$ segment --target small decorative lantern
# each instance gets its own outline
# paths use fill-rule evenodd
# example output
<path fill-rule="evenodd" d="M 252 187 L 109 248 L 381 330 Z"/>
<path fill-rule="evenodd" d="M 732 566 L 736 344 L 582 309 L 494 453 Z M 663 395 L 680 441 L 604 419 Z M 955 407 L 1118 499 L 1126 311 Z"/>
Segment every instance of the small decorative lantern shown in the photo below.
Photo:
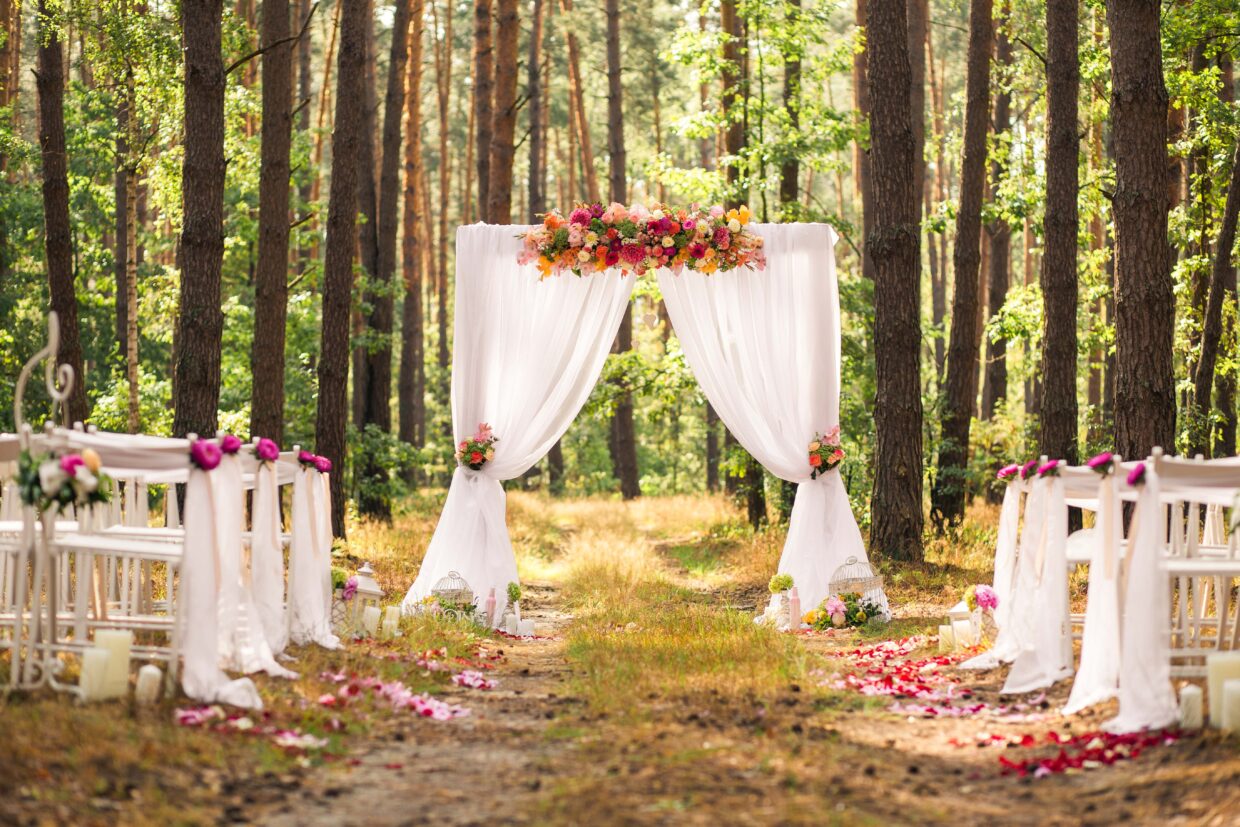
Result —
<path fill-rule="evenodd" d="M 854 556 L 850 556 L 845 563 L 836 569 L 829 583 L 828 596 L 836 596 L 851 593 L 861 594 L 863 598 L 882 608 L 884 621 L 891 617 L 883 587 L 883 578 L 875 574 L 867 561 L 860 561 Z"/>
<path fill-rule="evenodd" d="M 365 620 L 367 608 L 373 607 L 376 613 L 380 612 L 380 605 L 383 597 L 383 593 L 374 577 L 374 572 L 369 563 L 365 562 L 355 575 L 357 586 L 355 595 L 347 605 L 346 614 L 348 630 L 359 635 L 365 632 Z"/>
<path fill-rule="evenodd" d="M 445 577 L 440 579 L 432 589 L 431 594 L 440 611 L 452 617 L 462 619 L 473 619 L 477 611 L 474 594 L 469 585 L 458 572 L 452 571 Z"/>

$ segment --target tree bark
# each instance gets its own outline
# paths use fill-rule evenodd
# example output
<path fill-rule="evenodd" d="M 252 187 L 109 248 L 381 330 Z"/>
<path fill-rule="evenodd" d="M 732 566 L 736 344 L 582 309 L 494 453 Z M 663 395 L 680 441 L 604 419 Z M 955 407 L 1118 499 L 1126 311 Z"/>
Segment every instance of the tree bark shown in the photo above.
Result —
<path fill-rule="evenodd" d="M 856 0 L 855 21 L 857 26 L 865 29 L 867 42 L 866 50 L 854 53 L 853 66 L 854 105 L 862 122 L 870 121 L 870 85 L 868 72 L 870 28 L 868 12 L 868 0 Z M 855 181 L 862 205 L 862 223 L 863 238 L 868 240 L 873 229 L 874 203 L 874 186 L 872 168 L 872 134 L 870 135 L 871 147 L 865 148 L 859 141 L 855 145 Z M 868 252 L 868 242 L 863 246 L 862 271 L 864 277 L 871 280 L 875 279 L 875 269 Z M 907 33 L 907 10 L 902 13 Z"/>
<path fill-rule="evenodd" d="M 561 0 L 568 54 L 568 81 L 570 101 L 570 119 L 575 119 L 580 151 L 580 156 L 587 201 L 596 202 L 601 198 L 595 169 L 591 137 L 585 107 L 579 43 L 572 19 L 572 0 Z"/>
<path fill-rule="evenodd" d="M 141 431 L 141 420 L 139 390 L 139 349 L 137 319 L 137 277 L 138 265 L 143 252 L 138 243 L 137 227 L 140 220 L 145 220 L 145 202 L 138 194 L 138 170 L 136 160 L 131 157 L 125 157 L 125 202 L 127 206 L 125 213 L 125 266 L 123 290 L 125 294 L 125 364 L 127 384 L 128 432 L 135 434 Z M 136 93 L 132 73 L 127 73 L 125 88 L 127 113 L 136 113 Z M 138 145 L 138 122 L 136 117 L 129 117 L 125 126 L 128 131 L 127 147 Z M 122 290 L 118 284 L 118 295 Z"/>
<path fill-rule="evenodd" d="M 866 72 L 872 95 L 870 126 L 874 195 L 873 223 L 866 237 L 866 257 L 873 261 L 875 292 L 875 477 L 872 502 L 871 551 L 891 559 L 920 561 L 922 557 L 922 410 L 920 380 L 919 240 L 918 208 L 913 199 L 915 160 L 910 98 L 911 77 L 905 3 L 876 2 L 869 5 L 866 23 L 868 33 Z"/>
<path fill-rule="evenodd" d="M 421 447 L 425 440 L 425 377 L 423 292 L 425 249 L 423 230 L 430 218 L 421 207 L 427 202 L 422 165 L 421 115 L 425 0 L 412 0 L 406 80 L 405 106 L 404 183 L 402 252 L 402 266 L 405 291 L 402 312 L 402 340 L 400 370 L 398 382 L 399 436 L 402 441 Z"/>
<path fill-rule="evenodd" d="M 118 96 L 116 111 L 117 128 L 116 149 L 116 169 L 114 179 L 115 225 L 114 270 L 115 289 L 115 324 L 119 359 L 123 363 L 128 352 L 126 338 L 128 326 L 126 278 L 127 274 L 127 213 L 131 210 L 128 198 L 128 181 L 130 165 L 128 139 L 130 115 L 127 95 Z"/>
<path fill-rule="evenodd" d="M 1078 35 L 1078 0 L 1048 0 L 1046 8 L 1048 79 L 1047 86 L 1047 131 L 1045 239 L 1041 271 L 1041 284 L 1044 304 L 1041 371 L 1044 384 L 1040 400 L 1040 453 L 1075 465 L 1078 459 L 1077 350 L 1077 260 L 1079 161 L 1078 110 L 1079 82 Z"/>
<path fill-rule="evenodd" d="M 799 114 L 800 110 L 802 63 L 799 48 L 795 48 L 784 58 L 783 105 L 788 117 L 790 131 L 794 133 L 799 129 Z M 795 210 L 799 193 L 799 156 L 794 152 L 790 152 L 783 162 L 780 169 L 780 200 L 783 214 L 789 215 L 789 209 Z M 786 7 L 786 24 L 793 32 L 800 28 L 801 0 L 788 0 Z M 909 0 L 914 3 L 920 0 Z M 789 216 L 795 216 L 795 211 Z"/>
<path fill-rule="evenodd" d="M 262 101 L 258 258 L 255 279 L 255 313 L 252 369 L 251 436 L 270 438 L 279 444 L 283 438 L 284 392 L 284 351 L 287 310 L 289 246 L 290 162 L 292 120 L 292 43 L 276 45 L 290 37 L 289 0 L 263 0 L 261 41 L 265 50 L 262 56 Z"/>
<path fill-rule="evenodd" d="M 333 534 L 339 538 L 345 535 L 345 506 L 343 485 L 348 396 L 350 312 L 353 283 L 353 261 L 355 249 L 359 166 L 357 159 L 363 140 L 362 114 L 366 49 L 367 0 L 341 0 L 343 7 L 338 59 L 338 84 L 332 143 L 332 163 L 326 243 L 316 422 L 316 450 L 334 464 L 331 480 Z"/>
<path fill-rule="evenodd" d="M 365 39 L 366 63 L 364 75 L 362 112 L 363 136 L 357 160 L 359 167 L 358 184 L 359 188 L 358 207 L 363 219 L 357 229 L 360 259 L 369 287 L 379 283 L 379 214 L 376 175 L 377 95 L 376 62 L 373 0 L 366 0 Z M 368 353 L 366 344 L 356 344 L 353 349 L 352 419 L 359 428 L 365 424 L 368 399 Z M 365 338 L 369 320 L 359 311 L 352 315 L 352 327 L 358 339 Z M 372 289 L 367 289 L 364 294 L 373 311 L 377 297 Z"/>
<path fill-rule="evenodd" d="M 1010 12 L 1005 3 L 1004 28 L 997 33 L 996 46 L 996 64 L 1004 74 L 1005 82 L 999 86 L 994 109 L 994 129 L 998 150 L 990 165 L 991 201 L 997 201 L 1002 178 L 1005 173 L 1006 159 L 998 154 L 1005 151 L 1000 140 L 1010 129 L 1011 90 L 1006 81 L 1006 73 L 1012 62 L 1012 48 L 1006 29 Z M 1002 308 L 1006 300 L 1009 284 L 1011 228 L 1005 219 L 999 217 L 988 228 L 990 246 L 988 308 L 988 318 L 993 318 Z M 1000 401 L 1007 397 L 1006 341 L 1000 337 L 989 341 L 984 373 L 982 412 L 983 418 L 988 420 L 992 418 Z"/>
<path fill-rule="evenodd" d="M 706 404 L 705 416 L 706 438 L 705 442 L 706 458 L 706 488 L 708 492 L 716 492 L 720 489 L 719 470 L 720 455 L 718 433 L 719 418 L 709 400 Z"/>
<path fill-rule="evenodd" d="M 447 287 L 448 275 L 447 257 L 449 242 L 448 233 L 451 190 L 451 158 L 448 150 L 450 134 L 450 100 L 452 69 L 451 50 L 453 23 L 452 4 L 445 1 L 445 15 L 443 23 L 444 38 L 435 47 L 439 144 L 439 224 L 436 275 L 434 282 L 437 300 L 437 364 L 443 377 L 438 388 L 441 399 L 447 401 L 449 394 L 447 372 L 450 361 L 448 343 Z M 433 23 L 439 28 L 438 5 L 432 0 Z"/>
<path fill-rule="evenodd" d="M 932 495 L 932 518 L 938 527 L 959 522 L 963 516 L 966 498 L 970 427 L 977 396 L 978 364 L 978 305 L 981 217 L 986 175 L 986 138 L 989 119 L 989 84 L 991 51 L 993 35 L 991 0 L 973 0 L 970 4 L 965 118 L 960 199 L 953 257 L 954 287 L 947 367 L 946 390 L 938 468 Z"/>
<path fill-rule="evenodd" d="M 945 232 L 928 234 L 928 254 L 930 259 L 931 277 L 932 325 L 935 332 L 934 351 L 936 388 L 941 389 L 946 363 L 945 329 L 947 290 L 946 258 L 947 236 Z M 932 29 L 927 25 L 925 47 L 929 72 L 933 119 L 934 146 L 936 158 L 935 175 L 935 199 L 939 204 L 946 200 L 945 120 L 942 86 L 935 69 Z"/>
<path fill-rule="evenodd" d="M 173 435 L 182 436 L 192 433 L 211 437 L 217 429 L 222 335 L 221 276 L 224 247 L 223 206 L 225 176 L 224 119 L 225 77 L 221 50 L 222 0 L 182 0 L 181 13 L 185 47 L 184 126 L 185 142 L 182 178 L 183 222 L 180 244 L 182 280 L 177 327 Z"/>
<path fill-rule="evenodd" d="M 1168 202 L 1167 180 L 1167 92 L 1163 77 L 1160 34 L 1160 7 L 1156 0 L 1107 0 L 1107 18 L 1111 33 L 1112 125 L 1116 171 L 1116 188 L 1113 203 L 1116 243 L 1116 340 L 1115 451 L 1128 458 L 1146 458 L 1154 446 L 1172 448 L 1175 432 L 1175 389 L 1173 367 L 1174 302 L 1167 236 Z"/>
<path fill-rule="evenodd" d="M 478 211 L 481 218 L 486 218 L 489 203 L 490 167 L 490 148 L 493 137 L 494 56 L 492 38 L 492 0 L 474 0 L 474 27 L 473 82 L 472 86 L 476 156 Z"/>
<path fill-rule="evenodd" d="M 498 0 L 496 25 L 497 43 L 495 55 L 495 81 L 489 168 L 490 178 L 486 211 L 490 224 L 509 224 L 512 219 L 513 168 L 515 151 L 514 138 L 517 113 L 518 41 L 520 26 L 518 11 L 518 0 Z"/>
<path fill-rule="evenodd" d="M 910 90 L 911 118 L 914 140 L 914 196 L 919 216 L 924 194 L 925 168 L 924 150 L 925 146 L 925 103 L 926 71 L 925 46 L 928 24 L 928 0 L 906 0 L 911 81 Z"/>
<path fill-rule="evenodd" d="M 1216 245 L 1202 330 L 1200 358 L 1197 365 L 1194 385 L 1193 408 L 1190 425 L 1191 453 L 1210 456 L 1210 431 L 1211 395 L 1216 377 L 1215 371 L 1223 329 L 1222 316 L 1224 297 L 1227 292 L 1229 279 L 1235 279 L 1233 260 L 1238 218 L 1240 214 L 1240 144 L 1234 154 L 1225 207 Z"/>
<path fill-rule="evenodd" d="M 1217 403 L 1221 413 L 1221 420 L 1213 446 L 1213 456 L 1234 456 L 1237 448 L 1236 368 L 1232 366 L 1216 372 L 1216 383 Z M 1231 55 L 1223 54 L 1219 60 L 1222 78 L 1220 97 L 1225 104 L 1232 105 L 1235 101 L 1233 62 Z M 1223 285 L 1226 302 L 1234 309 L 1237 304 L 1237 272 L 1234 258 L 1229 258 L 1224 274 Z M 1237 330 L 1234 311 L 1225 316 L 1221 346 L 1229 353 L 1235 353 Z"/>

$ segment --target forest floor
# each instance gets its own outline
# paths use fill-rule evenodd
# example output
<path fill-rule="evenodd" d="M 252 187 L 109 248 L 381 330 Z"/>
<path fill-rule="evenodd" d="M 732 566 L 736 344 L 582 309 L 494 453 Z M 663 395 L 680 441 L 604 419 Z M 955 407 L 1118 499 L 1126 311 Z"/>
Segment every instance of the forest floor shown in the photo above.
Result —
<path fill-rule="evenodd" d="M 896 619 L 883 629 L 792 636 L 752 624 L 783 541 L 778 531 L 752 536 L 721 499 L 555 500 L 514 492 L 508 510 L 525 590 L 523 613 L 537 622 L 536 639 L 483 638 L 466 625 L 407 619 L 400 640 L 356 643 L 339 652 L 298 650 L 299 681 L 260 680 L 267 712 L 178 726 L 172 719 L 183 700 L 145 709 L 119 704 L 79 707 L 51 697 L 0 701 L 7 743 L 0 750 L 0 824 L 253 823 L 278 825 L 687 824 L 918 824 L 980 820 L 1004 824 L 1240 824 L 1240 741 L 1207 731 L 1135 744 L 1099 743 L 1092 734 L 1115 710 L 1107 705 L 1067 720 L 1057 714 L 1068 685 L 1033 699 L 1000 699 L 1001 673 L 963 673 L 935 655 L 931 633 L 969 583 L 989 581 L 986 566 L 995 513 L 979 505 L 961 533 L 931 545 L 928 564 L 884 570 Z M 372 560 L 391 598 L 398 599 L 421 558 L 437 508 L 428 500 L 387 528 L 361 525 L 351 538 L 353 552 Z M 372 676 L 468 709 L 468 716 L 436 721 L 393 709 L 365 687 Z M 891 680 L 924 684 L 954 700 L 897 698 L 866 693 Z M 1034 774 L 1035 763 L 1062 752 L 1070 757 L 1088 749 L 1092 768 Z M 496 682 L 490 690 L 455 686 L 449 676 L 466 668 Z M 324 736 L 314 747 L 275 743 L 276 729 Z"/>

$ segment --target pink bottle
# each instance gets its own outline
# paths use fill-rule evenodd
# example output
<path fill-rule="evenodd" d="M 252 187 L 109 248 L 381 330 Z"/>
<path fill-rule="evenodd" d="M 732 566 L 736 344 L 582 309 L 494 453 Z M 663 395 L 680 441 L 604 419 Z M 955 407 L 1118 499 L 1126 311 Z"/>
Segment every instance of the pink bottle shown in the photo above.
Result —
<path fill-rule="evenodd" d="M 802 620 L 801 605 L 797 588 L 793 586 L 790 591 L 789 595 L 790 623 L 789 629 L 794 632 L 800 629 Z"/>
<path fill-rule="evenodd" d="M 496 608 L 496 597 L 495 588 L 491 586 L 485 605 L 485 613 L 487 620 L 488 626 L 494 626 L 494 616 Z"/>

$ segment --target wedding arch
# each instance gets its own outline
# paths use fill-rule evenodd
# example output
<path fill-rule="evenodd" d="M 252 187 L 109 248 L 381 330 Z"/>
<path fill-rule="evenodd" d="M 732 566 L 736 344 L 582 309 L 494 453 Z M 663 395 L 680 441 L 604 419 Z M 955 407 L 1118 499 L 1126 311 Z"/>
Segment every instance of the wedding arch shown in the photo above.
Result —
<path fill-rule="evenodd" d="M 521 236 L 529 227 L 478 224 L 458 228 L 452 407 L 454 435 L 458 447 L 486 422 L 495 438 L 492 456 L 476 470 L 462 463 L 455 470 L 441 516 L 416 579 L 404 599 L 403 610 L 411 613 L 448 572 L 459 572 L 479 596 L 495 590 L 498 617 L 504 612 L 506 585 L 519 579 L 508 531 L 502 481 L 520 476 L 549 451 L 581 410 L 599 376 L 633 290 L 636 276 L 615 267 L 581 275 L 552 275 L 532 262 Z M 667 310 L 688 362 L 705 395 L 739 443 L 776 477 L 799 484 L 778 571 L 792 575 L 806 607 L 826 598 L 831 574 L 850 557 L 866 560 L 865 548 L 837 467 L 820 474 L 809 463 L 807 447 L 816 436 L 838 427 L 840 380 L 840 316 L 833 248 L 838 234 L 827 224 L 750 224 L 746 231 L 761 237 L 765 268 L 738 267 L 725 273 L 660 267 L 656 271 Z"/>

